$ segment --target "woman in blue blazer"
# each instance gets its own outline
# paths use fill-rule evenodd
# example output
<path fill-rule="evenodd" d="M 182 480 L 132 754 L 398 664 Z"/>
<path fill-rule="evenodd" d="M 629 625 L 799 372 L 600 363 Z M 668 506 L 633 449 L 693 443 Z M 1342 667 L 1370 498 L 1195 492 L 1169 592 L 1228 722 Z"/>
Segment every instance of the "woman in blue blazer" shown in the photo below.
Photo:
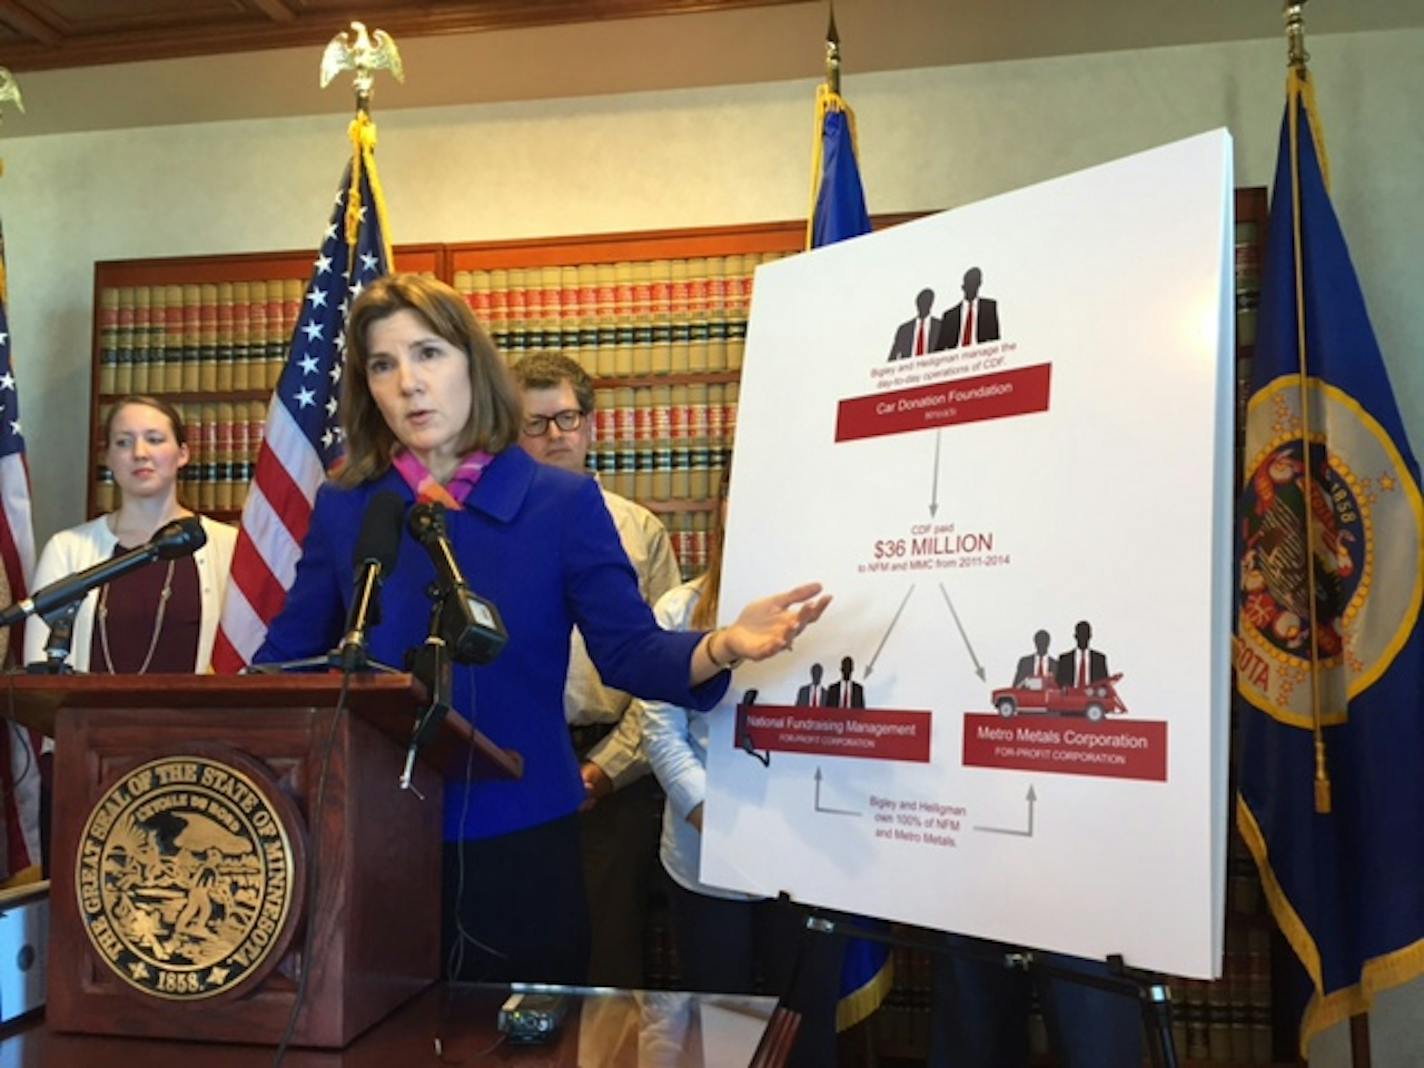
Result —
<path fill-rule="evenodd" d="M 293 584 L 256 660 L 269 662 L 319 654 L 339 642 L 353 593 L 355 544 L 369 500 L 383 491 L 447 506 L 447 534 L 470 587 L 499 607 L 509 644 L 487 667 L 456 666 L 453 705 L 497 744 L 522 753 L 526 770 L 519 781 L 446 783 L 444 810 L 445 943 L 467 979 L 579 982 L 586 968 L 588 926 L 575 816 L 585 793 L 565 724 L 562 699 L 572 625 L 578 625 L 604 682 L 634 694 L 697 709 L 713 708 L 728 686 L 730 664 L 775 655 L 822 613 L 828 600 L 813 583 L 754 603 L 730 626 L 706 632 L 671 633 L 660 630 L 643 600 L 595 481 L 535 462 L 517 444 L 522 422 L 519 397 L 491 340 L 457 291 L 412 274 L 382 278 L 362 293 L 349 315 L 341 415 L 347 444 L 346 465 L 319 491 Z M 372 657 L 395 665 L 426 638 L 431 611 L 426 589 L 436 576 L 426 551 L 405 532 L 394 569 L 382 592 L 382 621 L 369 632 Z"/>

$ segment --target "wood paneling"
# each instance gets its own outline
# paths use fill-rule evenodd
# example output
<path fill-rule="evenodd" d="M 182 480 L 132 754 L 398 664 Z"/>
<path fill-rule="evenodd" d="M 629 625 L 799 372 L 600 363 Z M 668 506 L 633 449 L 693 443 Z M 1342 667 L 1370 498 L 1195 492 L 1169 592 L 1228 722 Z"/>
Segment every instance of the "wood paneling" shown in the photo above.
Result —
<path fill-rule="evenodd" d="M 345 0 L 0 0 L 0 41 L 5 42 L 4 61 L 15 72 L 308 45 L 320 46 L 345 27 L 353 14 L 399 38 L 696 12 L 773 5 L 797 0 L 602 0 L 594 5 L 581 0 L 544 0 L 538 4 L 513 0 L 439 0 L 417 4 L 407 0 L 364 0 L 357 10 Z"/>

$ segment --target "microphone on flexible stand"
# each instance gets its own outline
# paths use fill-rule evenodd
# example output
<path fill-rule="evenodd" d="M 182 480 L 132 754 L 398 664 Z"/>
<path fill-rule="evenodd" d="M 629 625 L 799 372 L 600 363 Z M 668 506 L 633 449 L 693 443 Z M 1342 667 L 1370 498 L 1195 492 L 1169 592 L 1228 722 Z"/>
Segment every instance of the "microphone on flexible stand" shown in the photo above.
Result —
<path fill-rule="evenodd" d="M 367 507 L 353 556 L 353 566 L 357 573 L 354 598 L 349 612 L 346 632 L 337 650 L 340 667 L 345 673 L 369 667 L 367 643 L 369 629 L 380 621 L 379 588 L 396 564 L 404 517 L 405 503 L 401 496 L 393 491 L 382 491 L 373 497 Z"/>
<path fill-rule="evenodd" d="M 28 666 L 30 670 L 60 673 L 69 670 L 67 663 L 74 617 L 85 595 L 92 590 L 157 560 L 171 560 L 191 554 L 206 544 L 207 537 L 197 516 L 188 516 L 168 522 L 145 544 L 58 580 L 0 611 L 0 627 L 8 627 L 32 616 L 39 615 L 50 626 L 50 640 L 46 650 L 47 661 Z"/>
<path fill-rule="evenodd" d="M 455 662 L 482 665 L 489 663 L 504 649 L 508 636 L 497 608 L 471 590 L 463 575 L 446 534 L 444 506 L 437 503 L 422 503 L 412 508 L 408 522 L 410 531 L 427 551 L 438 575 L 433 592 L 439 617 L 440 634 L 447 644 Z"/>
<path fill-rule="evenodd" d="M 495 605 L 475 595 L 469 588 L 446 535 L 444 505 L 427 503 L 413 507 L 408 522 L 410 531 L 429 553 L 438 578 L 431 586 L 432 609 L 429 633 L 425 642 L 408 653 L 408 667 L 425 686 L 431 700 L 414 725 L 399 786 L 414 791 L 413 776 L 416 757 L 422 746 L 432 739 L 451 710 L 453 698 L 452 663 L 487 664 L 495 658 L 507 642 L 507 633 Z"/>

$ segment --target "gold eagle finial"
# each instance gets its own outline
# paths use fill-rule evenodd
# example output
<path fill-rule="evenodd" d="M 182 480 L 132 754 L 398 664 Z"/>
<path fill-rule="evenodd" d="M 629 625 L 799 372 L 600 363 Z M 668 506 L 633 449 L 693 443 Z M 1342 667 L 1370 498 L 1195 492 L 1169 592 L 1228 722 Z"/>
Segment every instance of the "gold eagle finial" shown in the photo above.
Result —
<path fill-rule="evenodd" d="M 355 71 L 355 85 L 359 109 L 365 110 L 372 91 L 375 71 L 383 69 L 390 70 L 397 81 L 403 83 L 404 75 L 400 54 L 393 38 L 379 29 L 368 35 L 366 26 L 358 21 L 352 21 L 350 30 L 336 34 L 326 45 L 322 58 L 320 72 L 320 84 L 323 89 L 342 71 Z"/>

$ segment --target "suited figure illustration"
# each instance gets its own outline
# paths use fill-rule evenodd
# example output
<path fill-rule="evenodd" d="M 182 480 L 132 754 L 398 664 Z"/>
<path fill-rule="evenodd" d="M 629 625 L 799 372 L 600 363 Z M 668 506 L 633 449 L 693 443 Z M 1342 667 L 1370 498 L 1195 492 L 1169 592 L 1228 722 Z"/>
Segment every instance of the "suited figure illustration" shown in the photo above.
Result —
<path fill-rule="evenodd" d="M 1087 621 L 1079 621 L 1075 628 L 1075 648 L 1059 655 L 1056 668 L 1056 681 L 1060 687 L 1082 686 L 1107 678 L 1109 673 L 1105 654 L 1091 647 L 1092 627 Z"/>
<path fill-rule="evenodd" d="M 1033 636 L 1035 652 L 1019 658 L 1012 685 L 1017 688 L 1025 679 L 1033 677 L 1049 677 L 1056 678 L 1057 659 L 1047 654 L 1051 640 L 1049 632 L 1040 628 Z"/>
<path fill-rule="evenodd" d="M 941 320 L 931 315 L 934 299 L 934 291 L 926 287 L 916 297 L 917 317 L 901 324 L 897 329 L 888 359 L 892 361 L 925 354 L 935 350 L 940 340 Z"/>
<path fill-rule="evenodd" d="M 826 693 L 826 703 L 828 707 L 849 708 L 865 708 L 863 686 L 851 680 L 854 667 L 852 657 L 846 656 L 840 662 L 841 680 L 831 685 Z"/>
<path fill-rule="evenodd" d="M 1000 339 L 1000 330 L 997 303 L 994 299 L 979 296 L 982 280 L 982 273 L 979 267 L 972 267 L 964 273 L 962 284 L 964 296 L 960 303 L 947 311 L 941 321 L 939 349 L 950 349 Z"/>
<path fill-rule="evenodd" d="M 821 684 L 823 673 L 822 664 L 815 663 L 810 666 L 810 683 L 798 688 L 795 705 L 806 707 L 824 707 L 827 703 L 827 691 Z"/>

